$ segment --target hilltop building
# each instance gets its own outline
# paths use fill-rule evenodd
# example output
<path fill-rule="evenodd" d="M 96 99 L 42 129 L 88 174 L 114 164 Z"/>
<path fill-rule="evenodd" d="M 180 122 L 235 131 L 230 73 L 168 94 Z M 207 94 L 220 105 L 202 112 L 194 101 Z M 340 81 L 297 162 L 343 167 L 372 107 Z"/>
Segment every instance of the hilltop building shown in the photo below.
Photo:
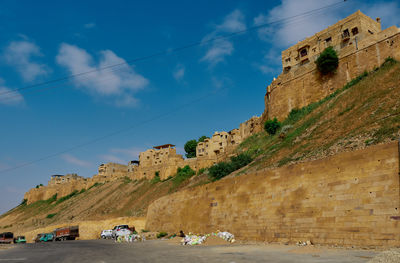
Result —
<path fill-rule="evenodd" d="M 348 17 L 292 46 L 282 52 L 282 73 L 267 87 L 265 97 L 265 110 L 262 117 L 262 121 L 276 117 L 282 121 L 293 108 L 300 108 L 323 98 L 341 88 L 348 82 L 365 71 L 370 71 L 374 68 L 381 65 L 388 56 L 400 60 L 400 29 L 395 26 L 390 27 L 382 31 L 380 18 L 373 19 L 358 11 Z M 323 76 L 318 72 L 315 62 L 323 50 L 329 46 L 333 47 L 339 56 L 339 66 L 334 75 Z"/>
<path fill-rule="evenodd" d="M 76 173 L 72 173 L 72 174 L 61 175 L 55 174 L 57 175 L 52 175 L 49 182 L 48 181 L 48 185 L 55 185 L 72 182 L 72 181 L 85 180 L 85 178 L 77 175 Z"/>

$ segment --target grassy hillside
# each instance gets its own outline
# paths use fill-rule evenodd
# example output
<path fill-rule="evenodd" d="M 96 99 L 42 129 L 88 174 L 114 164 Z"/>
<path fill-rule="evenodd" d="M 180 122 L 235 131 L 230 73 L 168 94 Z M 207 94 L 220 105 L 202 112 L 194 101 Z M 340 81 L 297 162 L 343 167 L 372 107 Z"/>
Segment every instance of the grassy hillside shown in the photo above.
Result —
<path fill-rule="evenodd" d="M 369 73 L 364 73 L 341 89 L 318 102 L 313 103 L 301 109 L 296 109 L 291 112 L 287 119 L 283 121 L 283 126 L 276 135 L 271 136 L 264 132 L 252 136 L 242 143 L 237 149 L 237 153 L 248 153 L 255 161 L 230 176 L 241 175 L 251 171 L 264 168 L 280 166 L 303 161 L 316 159 L 344 151 L 348 151 L 394 140 L 400 137 L 400 64 L 390 59 L 379 68 Z M 9 230 L 14 231 L 22 228 L 28 230 L 53 224 L 86 220 L 98 220 L 124 216 L 145 216 L 149 204 L 153 201 L 172 192 L 210 182 L 206 171 L 200 175 L 189 173 L 183 173 L 166 181 L 154 180 L 132 181 L 126 178 L 93 187 L 85 191 L 75 193 L 64 199 L 53 198 L 28 205 L 24 203 L 10 211 L 0 217 L 0 232 Z"/>
<path fill-rule="evenodd" d="M 255 158 L 254 162 L 239 173 L 243 173 L 256 169 L 280 166 L 297 162 L 322 158 L 339 152 L 360 149 L 371 145 L 395 140 L 400 137 L 400 63 L 388 58 L 383 65 L 371 72 L 365 72 L 350 82 L 346 86 L 318 102 L 313 103 L 301 109 L 294 109 L 282 123 L 282 127 L 275 136 L 270 136 L 264 131 L 249 138 L 238 147 L 237 151 L 248 153 Z"/>
<path fill-rule="evenodd" d="M 9 231 L 29 230 L 50 225 L 68 222 L 72 224 L 78 222 L 88 220 L 100 220 L 119 217 L 138 217 L 145 216 L 149 204 L 159 198 L 172 192 L 177 191 L 187 186 L 188 184 L 195 183 L 205 177 L 198 176 L 184 177 L 179 176 L 165 181 L 149 180 L 132 181 L 126 178 L 103 184 L 98 184 L 85 191 L 78 191 L 71 193 L 68 197 L 58 198 L 55 196 L 46 200 L 38 201 L 28 205 L 24 202 L 15 208 L 0 216 L 0 232 Z"/>

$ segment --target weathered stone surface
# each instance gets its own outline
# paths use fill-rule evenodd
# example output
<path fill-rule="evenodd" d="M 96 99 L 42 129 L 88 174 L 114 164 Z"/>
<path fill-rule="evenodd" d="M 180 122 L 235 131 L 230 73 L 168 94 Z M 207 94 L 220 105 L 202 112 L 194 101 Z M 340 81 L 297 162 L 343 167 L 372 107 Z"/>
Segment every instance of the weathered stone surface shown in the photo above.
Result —
<path fill-rule="evenodd" d="M 371 19 L 358 12 L 347 18 L 282 52 L 283 67 L 289 67 L 290 69 L 282 72 L 267 88 L 265 99 L 265 108 L 262 118 L 263 122 L 268 119 L 276 117 L 281 120 L 285 118 L 292 109 L 299 108 L 320 100 L 328 95 L 341 88 L 352 79 L 355 78 L 365 71 L 370 71 L 382 64 L 387 57 L 391 57 L 400 60 L 400 29 L 394 26 L 381 31 L 379 26 Z M 327 46 L 322 46 L 324 41 L 330 34 L 332 37 L 332 44 L 336 50 L 339 56 L 339 67 L 334 75 L 323 76 L 317 71 L 315 61 L 320 53 Z M 359 34 L 355 35 L 351 35 L 346 45 L 342 45 L 343 41 L 341 34 L 343 29 L 351 29 L 358 26 Z M 305 58 L 308 63 L 301 63 L 293 57 L 305 47 L 308 47 L 309 53 Z M 290 62 L 286 60 L 290 57 Z M 315 48 L 315 52 L 311 51 Z M 369 29 L 373 34 L 368 31 Z"/>
<path fill-rule="evenodd" d="M 224 179 L 214 183 L 182 191 L 159 199 L 150 205 L 147 216 L 146 228 L 156 231 L 175 232 L 181 230 L 186 232 L 203 233 L 219 230 L 233 232 L 238 239 L 277 242 L 308 240 L 315 244 L 337 244 L 347 246 L 387 246 L 400 245 L 400 233 L 399 220 L 394 219 L 400 216 L 399 175 L 399 151 L 397 143 L 390 143 L 352 152 L 348 152 L 322 159 L 270 170 L 264 170 L 253 174 Z"/>

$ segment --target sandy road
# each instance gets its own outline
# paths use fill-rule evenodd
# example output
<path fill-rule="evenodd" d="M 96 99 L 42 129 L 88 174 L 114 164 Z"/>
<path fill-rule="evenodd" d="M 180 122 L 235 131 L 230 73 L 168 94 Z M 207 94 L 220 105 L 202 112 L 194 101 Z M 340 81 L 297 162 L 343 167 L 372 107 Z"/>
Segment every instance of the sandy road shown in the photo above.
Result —
<path fill-rule="evenodd" d="M 178 263 L 183 262 L 187 263 L 202 262 L 225 262 L 229 263 L 252 262 L 327 262 L 366 262 L 375 256 L 377 253 L 373 251 L 336 249 L 327 249 L 306 247 L 270 245 L 250 245 L 206 246 L 181 246 L 165 241 L 154 240 L 141 243 L 115 243 L 110 240 L 92 240 L 88 241 L 75 241 L 40 243 L 38 244 L 24 244 L 18 245 L 11 249 L 0 250 L 0 262 L 27 262 L 31 263 L 56 262 L 76 263 L 85 262 L 96 262 L 100 263 L 117 262 L 174 262 Z"/>

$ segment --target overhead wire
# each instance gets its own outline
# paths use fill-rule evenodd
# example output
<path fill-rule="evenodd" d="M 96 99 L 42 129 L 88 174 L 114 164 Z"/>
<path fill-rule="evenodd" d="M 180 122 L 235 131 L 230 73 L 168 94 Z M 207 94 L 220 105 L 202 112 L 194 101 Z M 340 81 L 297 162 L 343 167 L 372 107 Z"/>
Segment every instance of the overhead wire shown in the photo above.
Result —
<path fill-rule="evenodd" d="M 87 71 L 69 75 L 60 78 L 47 81 L 19 88 L 8 90 L 9 91 L 0 92 L 0 96 L 6 94 L 24 90 L 36 88 L 42 86 L 51 84 L 67 80 L 96 72 L 102 71 L 108 69 L 114 68 L 123 65 L 129 65 L 133 63 L 150 59 L 156 57 L 179 52 L 193 47 L 203 45 L 217 41 L 229 38 L 262 28 L 276 24 L 284 23 L 285 21 L 289 21 L 295 19 L 309 16 L 324 10 L 336 7 L 343 4 L 349 0 L 342 0 L 329 5 L 318 8 L 296 15 L 257 25 L 241 30 L 220 36 L 212 37 L 214 38 L 205 39 L 181 46 L 176 48 L 168 49 L 148 55 L 131 59 L 126 61 L 102 67 Z"/>
<path fill-rule="evenodd" d="M 115 64 L 89 71 L 67 76 L 65 77 L 40 83 L 22 88 L 0 93 L 0 95 L 27 89 L 36 88 L 46 85 L 86 75 L 92 73 L 110 69 L 110 73 L 119 70 L 117 66 L 127 65 L 139 61 L 144 60 L 164 54 L 176 52 L 187 49 L 191 47 L 209 43 L 212 42 L 241 34 L 245 32 L 256 30 L 273 24 L 282 23 L 286 20 L 287 23 L 295 21 L 294 19 L 298 19 L 310 16 L 322 11 L 328 8 L 332 8 L 347 1 L 343 1 L 339 2 L 309 11 L 301 14 L 267 23 L 249 28 L 245 30 L 238 31 L 227 35 L 212 38 L 206 41 L 201 41 L 177 48 L 160 52 L 130 60 L 121 63 Z M 153 121 L 160 119 L 180 110 L 199 102 L 227 88 L 221 88 L 213 91 L 197 99 L 191 101 L 176 108 L 153 117 L 138 123 L 104 135 L 91 140 L 57 152 L 52 154 L 47 155 L 37 159 L 8 168 L 0 170 L 0 173 L 3 173 L 34 164 L 41 161 L 52 158 L 97 142 L 133 129 Z M 53 88 L 58 86 L 50 86 L 52 87 L 42 88 L 41 90 Z"/>

